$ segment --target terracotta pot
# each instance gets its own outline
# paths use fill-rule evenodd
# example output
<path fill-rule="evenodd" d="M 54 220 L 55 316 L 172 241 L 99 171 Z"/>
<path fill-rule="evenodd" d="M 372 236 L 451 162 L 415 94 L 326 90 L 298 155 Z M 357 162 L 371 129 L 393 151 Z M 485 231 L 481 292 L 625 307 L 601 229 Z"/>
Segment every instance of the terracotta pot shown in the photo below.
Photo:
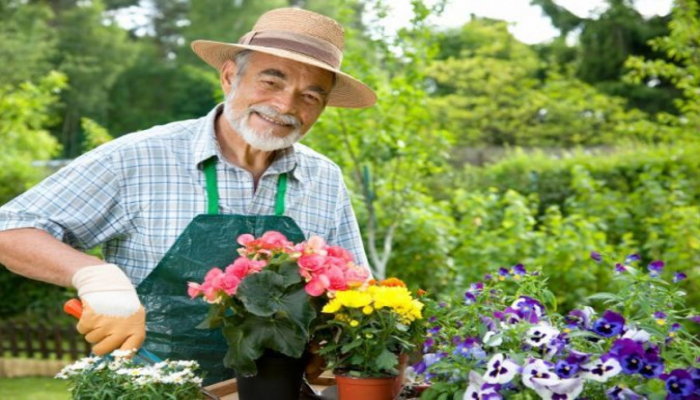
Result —
<path fill-rule="evenodd" d="M 393 400 L 398 396 L 401 390 L 401 385 L 398 377 L 369 378 L 355 377 L 344 375 L 335 375 L 339 400 Z"/>

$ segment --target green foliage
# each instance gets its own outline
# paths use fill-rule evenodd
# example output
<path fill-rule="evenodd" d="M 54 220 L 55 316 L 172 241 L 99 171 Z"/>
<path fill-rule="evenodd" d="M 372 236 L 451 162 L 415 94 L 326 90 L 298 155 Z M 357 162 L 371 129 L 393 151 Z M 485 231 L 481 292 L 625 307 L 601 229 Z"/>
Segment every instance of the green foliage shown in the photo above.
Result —
<path fill-rule="evenodd" d="M 347 71 L 377 91 L 379 100 L 376 106 L 365 110 L 328 109 L 308 139 L 311 146 L 338 162 L 345 171 L 350 186 L 359 196 L 353 199 L 366 239 L 366 247 L 375 276 L 379 278 L 386 276 L 386 268 L 391 256 L 395 232 L 410 223 L 406 218 L 409 209 L 423 207 L 419 202 L 426 189 L 420 180 L 444 172 L 451 138 L 448 132 L 435 128 L 434 118 L 428 107 L 428 96 L 424 72 L 426 63 L 435 56 L 436 49 L 426 18 L 438 10 L 425 8 L 420 1 L 413 1 L 415 16 L 411 27 L 401 30 L 396 38 L 381 36 L 383 32 L 377 32 L 378 39 L 371 39 L 352 29 L 346 29 L 348 41 L 344 64 Z M 361 39 L 366 45 L 356 45 Z M 382 9 L 382 2 L 374 5 Z M 378 55 L 376 59 L 368 54 Z"/>
<path fill-rule="evenodd" d="M 51 69 L 50 59 L 55 54 L 56 40 L 49 26 L 49 21 L 53 14 L 48 6 L 41 4 L 23 4 L 17 1 L 9 0 L 0 0 L 0 57 L 3 61 L 0 65 L 0 85 L 16 85 L 26 81 L 35 81 L 46 75 Z"/>
<path fill-rule="evenodd" d="M 64 155 L 70 158 L 81 154 L 81 141 L 80 122 L 82 117 L 87 117 L 104 122 L 110 100 L 109 93 L 119 76 L 131 63 L 135 54 L 135 45 L 128 40 L 127 32 L 120 28 L 103 13 L 104 7 L 102 1 L 91 1 L 67 9 L 57 16 L 56 22 L 62 27 L 57 31 L 58 43 L 58 56 L 55 62 L 59 70 L 68 76 L 70 89 L 64 92 L 62 98 L 65 108 L 59 136 L 64 147 Z"/>
<path fill-rule="evenodd" d="M 700 29 L 700 6 L 696 0 L 677 0 L 674 4 L 672 19 L 669 25 L 670 35 L 651 40 L 650 44 L 654 50 L 665 53 L 671 61 L 645 58 L 641 56 L 631 57 L 627 60 L 626 65 L 631 71 L 626 77 L 628 82 L 639 83 L 649 79 L 666 79 L 682 93 L 682 97 L 674 102 L 680 113 L 680 117 L 665 113 L 658 115 L 659 120 L 675 128 L 673 132 L 674 136 L 698 138 L 697 132 L 700 127 L 700 49 L 698 45 L 698 33 Z"/>
<path fill-rule="evenodd" d="M 195 361 L 180 360 L 160 362 L 152 365 L 145 366 L 132 359 L 127 359 L 116 350 L 112 355 L 103 357 L 86 357 L 64 368 L 55 378 L 68 380 L 72 399 L 78 400 L 97 399 L 179 400 L 200 399 L 205 398 L 200 392 L 202 380 L 199 376 L 199 367 Z"/>
<path fill-rule="evenodd" d="M 439 117 L 441 125 L 456 135 L 458 145 L 485 144 L 489 145 L 560 146 L 591 145 L 616 142 L 631 136 L 641 136 L 638 130 L 630 130 L 629 126 L 645 120 L 648 116 L 637 110 L 626 110 L 626 103 L 623 99 L 605 95 L 592 86 L 577 79 L 566 68 L 559 72 L 552 68 L 542 73 L 542 64 L 534 50 L 516 40 L 508 31 L 505 22 L 477 19 L 463 26 L 461 30 L 447 33 L 441 43 L 449 58 L 432 63 L 428 72 L 438 85 L 437 95 L 430 100 L 430 107 Z M 456 48 L 460 48 L 459 53 L 453 54 Z"/>
<path fill-rule="evenodd" d="M 698 225 L 700 192 L 692 183 L 700 171 L 700 162 L 695 155 L 698 150 L 697 145 L 622 148 L 616 155 L 594 155 L 581 153 L 562 158 L 534 154 L 516 153 L 512 158 L 482 170 L 467 169 L 466 180 L 454 185 L 461 186 L 452 202 L 457 223 L 455 242 L 459 244 L 450 253 L 459 276 L 473 281 L 494 265 L 508 266 L 521 262 L 527 266 L 542 267 L 557 285 L 559 300 L 569 306 L 582 297 L 600 290 L 608 284 L 613 272 L 594 265 L 584 269 L 577 267 L 590 251 L 607 251 L 612 247 L 629 254 L 639 252 L 646 255 L 645 262 L 662 258 L 673 271 L 684 270 L 694 277 L 700 273 L 695 266 L 700 264 L 700 241 L 692 229 Z M 696 293 L 690 293 L 689 304 L 700 304 L 700 296 Z M 450 287 L 463 291 L 464 282 L 457 278 Z"/>
<path fill-rule="evenodd" d="M 83 146 L 85 152 L 89 151 L 99 146 L 108 142 L 113 139 L 107 130 L 94 121 L 88 118 L 81 118 L 81 126 L 85 134 L 85 139 Z"/>

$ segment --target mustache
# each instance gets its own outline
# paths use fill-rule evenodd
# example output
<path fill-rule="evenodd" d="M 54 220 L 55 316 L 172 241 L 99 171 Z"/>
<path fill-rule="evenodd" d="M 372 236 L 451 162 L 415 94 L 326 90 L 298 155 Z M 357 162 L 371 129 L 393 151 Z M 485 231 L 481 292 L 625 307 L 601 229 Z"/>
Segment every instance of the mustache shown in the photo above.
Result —
<path fill-rule="evenodd" d="M 285 124 L 290 125 L 296 128 L 301 128 L 301 123 L 298 118 L 294 116 L 280 113 L 276 109 L 271 106 L 267 105 L 252 105 L 246 110 L 246 114 L 249 115 L 253 112 L 256 112 L 264 116 L 275 120 Z"/>

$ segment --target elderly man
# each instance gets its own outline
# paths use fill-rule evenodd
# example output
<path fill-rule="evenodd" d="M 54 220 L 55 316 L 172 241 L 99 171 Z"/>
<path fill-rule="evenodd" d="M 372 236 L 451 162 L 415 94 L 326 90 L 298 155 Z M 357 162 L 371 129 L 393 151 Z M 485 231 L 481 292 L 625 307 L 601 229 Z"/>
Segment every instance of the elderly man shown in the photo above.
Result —
<path fill-rule="evenodd" d="M 78 327 L 99 355 L 118 349 L 146 348 L 163 358 L 198 360 L 208 374 L 209 383 L 229 378 L 221 364 L 226 347 L 220 333 L 194 329 L 207 310 L 186 297 L 186 281 L 201 281 L 207 269 L 232 261 L 231 249 L 240 233 L 259 235 L 268 230 L 278 230 L 295 242 L 314 234 L 351 251 L 358 264 L 367 265 L 358 227 L 339 168 L 325 157 L 296 142 L 307 133 L 327 106 L 360 108 L 373 105 L 377 98 L 371 89 L 339 70 L 344 40 L 342 28 L 332 19 L 301 9 L 276 9 L 261 16 L 252 31 L 235 44 L 196 40 L 191 47 L 205 61 L 219 71 L 225 101 L 203 118 L 172 123 L 121 137 L 86 154 L 0 209 L 0 262 L 14 272 L 33 279 L 76 288 L 85 308 Z M 105 261 L 80 251 L 102 244 Z M 184 261 L 197 259 L 197 266 Z"/>

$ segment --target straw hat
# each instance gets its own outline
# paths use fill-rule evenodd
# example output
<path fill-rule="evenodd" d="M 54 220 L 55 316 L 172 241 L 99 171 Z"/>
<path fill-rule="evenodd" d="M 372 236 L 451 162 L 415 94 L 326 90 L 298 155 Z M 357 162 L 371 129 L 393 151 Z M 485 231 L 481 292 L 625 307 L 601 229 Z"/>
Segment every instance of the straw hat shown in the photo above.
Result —
<path fill-rule="evenodd" d="M 260 16 L 252 31 L 243 36 L 238 43 L 227 43 L 204 40 L 193 41 L 191 45 L 195 53 L 210 65 L 219 70 L 226 60 L 231 60 L 238 53 L 244 50 L 253 50 L 315 66 L 336 73 L 336 83 L 329 96 L 327 106 L 354 108 L 368 107 L 376 103 L 376 94 L 367 86 L 358 80 L 340 71 L 340 67 L 344 45 L 344 30 L 335 20 L 319 14 L 305 10 L 293 8 L 283 8 L 270 11 Z"/>

